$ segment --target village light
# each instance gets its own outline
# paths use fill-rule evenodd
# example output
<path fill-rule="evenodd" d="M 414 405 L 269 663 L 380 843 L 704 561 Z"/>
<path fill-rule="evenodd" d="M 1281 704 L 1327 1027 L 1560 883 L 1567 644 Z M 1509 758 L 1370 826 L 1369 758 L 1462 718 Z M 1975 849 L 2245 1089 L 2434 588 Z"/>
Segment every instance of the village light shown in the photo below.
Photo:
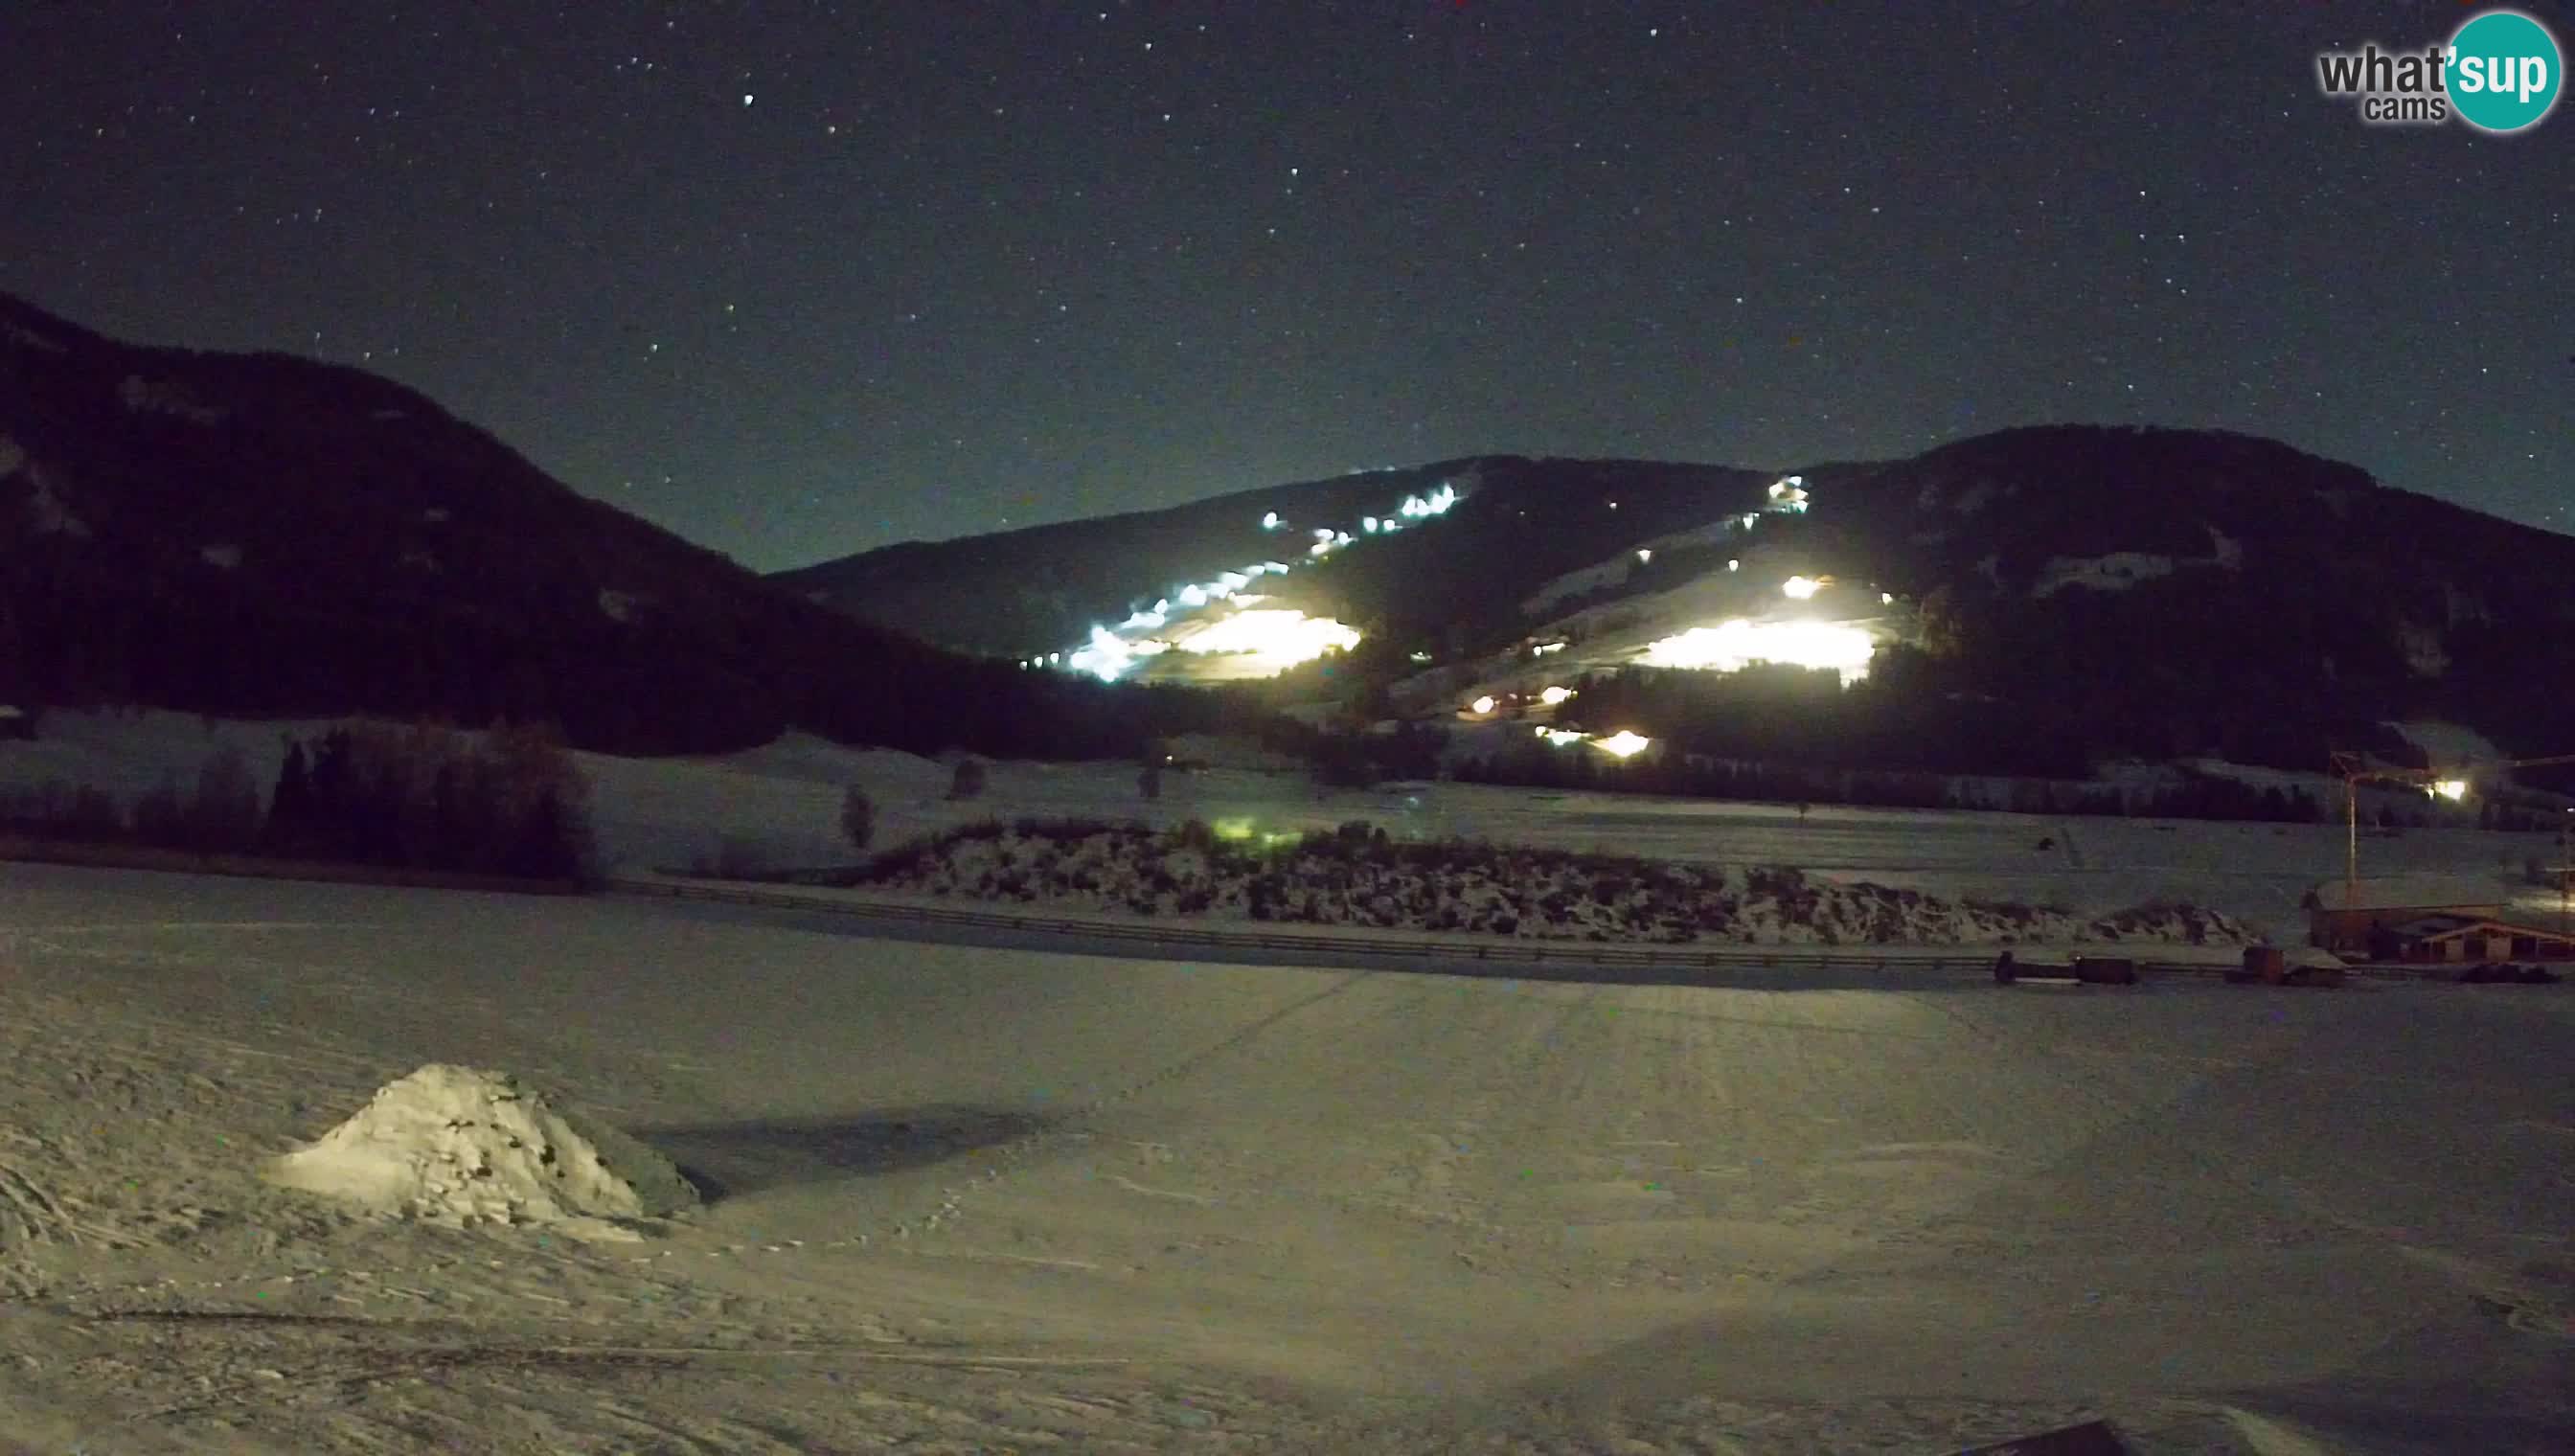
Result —
<path fill-rule="evenodd" d="M 1489 696 L 1480 696 L 1470 704 L 1470 710 L 1477 715 L 1488 715 L 1495 709 L 1495 700 Z"/>
<path fill-rule="evenodd" d="M 2427 792 L 2456 801 L 2462 799 L 2469 788 L 2467 780 L 2454 778 L 2436 781 L 2430 785 Z"/>

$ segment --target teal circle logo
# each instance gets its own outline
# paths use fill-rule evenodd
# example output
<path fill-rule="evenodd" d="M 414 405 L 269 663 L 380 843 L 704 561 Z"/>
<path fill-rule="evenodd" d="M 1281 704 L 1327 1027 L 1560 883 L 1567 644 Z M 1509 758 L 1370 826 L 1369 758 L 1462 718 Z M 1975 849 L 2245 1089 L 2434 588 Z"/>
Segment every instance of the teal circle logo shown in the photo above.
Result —
<path fill-rule="evenodd" d="M 2563 87 L 2563 53 L 2552 33 L 2537 20 L 2515 11 L 2497 10 L 2475 15 L 2453 35 L 2443 77 L 2451 106 L 2463 122 L 2490 133 L 2511 133 L 2534 126 L 2551 111 Z"/>

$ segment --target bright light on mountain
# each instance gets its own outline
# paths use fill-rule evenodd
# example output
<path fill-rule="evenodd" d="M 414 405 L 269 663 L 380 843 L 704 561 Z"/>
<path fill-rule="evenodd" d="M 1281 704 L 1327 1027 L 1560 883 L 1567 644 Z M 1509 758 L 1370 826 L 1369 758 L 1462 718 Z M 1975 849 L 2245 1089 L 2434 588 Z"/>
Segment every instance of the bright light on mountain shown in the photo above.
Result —
<path fill-rule="evenodd" d="M 1242 592 L 1258 576 L 1288 573 L 1289 563 L 1266 560 L 1177 590 L 1179 612 L 1200 611 L 1231 602 L 1236 614 L 1195 629 L 1185 627 L 1170 641 L 1143 641 L 1132 635 L 1168 628 L 1176 609 L 1173 599 L 1159 600 L 1152 609 L 1135 612 L 1115 630 L 1095 625 L 1087 644 L 1073 650 L 1074 668 L 1113 682 L 1132 668 L 1136 659 L 1168 651 L 1248 657 L 1252 666 L 1279 672 L 1328 651 L 1356 646 L 1360 634 L 1328 619 L 1306 619 L 1301 613 L 1275 609 L 1262 612 L 1241 611 L 1265 599 Z M 1427 496 L 1405 497 L 1399 508 L 1400 518 L 1416 520 L 1444 514 L 1459 499 L 1454 486 L 1444 484 Z M 1316 561 L 1354 542 L 1350 532 L 1312 527 L 1305 557 Z M 1391 534 L 1403 524 L 1397 517 L 1363 517 L 1366 534 Z M 1286 524 L 1275 510 L 1262 516 L 1263 530 L 1280 531 Z M 1053 654 L 1044 662 L 1059 663 L 1064 654 Z"/>
<path fill-rule="evenodd" d="M 1542 704 L 1549 706 L 1559 705 L 1576 695 L 1573 691 L 1560 686 L 1550 686 L 1542 691 L 1539 697 Z"/>
<path fill-rule="evenodd" d="M 1815 596 L 1820 586 L 1819 582 L 1800 576 L 1793 576 L 1783 584 L 1782 590 L 1785 595 L 1794 600 L 1808 600 Z"/>
<path fill-rule="evenodd" d="M 1419 519 L 1443 514 L 1455 504 L 1457 496 L 1453 485 L 1444 484 L 1428 497 L 1406 497 L 1399 507 L 1399 515 L 1406 519 Z"/>
<path fill-rule="evenodd" d="M 1496 701 L 1491 696 L 1480 696 L 1469 705 L 1471 712 L 1480 715 L 1490 714 L 1496 705 Z"/>
<path fill-rule="evenodd" d="M 1650 739 L 1623 729 L 1608 737 L 1595 740 L 1593 745 L 1620 758 L 1626 758 L 1650 745 Z"/>
<path fill-rule="evenodd" d="M 1864 677 L 1875 645 L 1864 630 L 1825 623 L 1805 622 L 1756 623 L 1737 619 L 1712 628 L 1698 628 L 1648 645 L 1642 660 L 1649 667 L 1735 672 L 1760 662 L 1837 670 L 1845 684 Z"/>
<path fill-rule="evenodd" d="M 1095 626 L 1091 631 L 1090 642 L 1074 652 L 1072 666 L 1078 671 L 1091 673 L 1105 683 L 1114 681 L 1125 673 L 1140 654 L 1135 646 L 1119 638 L 1106 628 Z"/>
<path fill-rule="evenodd" d="M 1321 656 L 1327 651 L 1354 649 L 1362 635 L 1332 619 L 1309 618 L 1300 612 L 1284 608 L 1241 612 L 1211 623 L 1175 644 L 1180 651 L 1194 655 L 1235 654 L 1251 656 L 1258 665 L 1279 672 Z"/>

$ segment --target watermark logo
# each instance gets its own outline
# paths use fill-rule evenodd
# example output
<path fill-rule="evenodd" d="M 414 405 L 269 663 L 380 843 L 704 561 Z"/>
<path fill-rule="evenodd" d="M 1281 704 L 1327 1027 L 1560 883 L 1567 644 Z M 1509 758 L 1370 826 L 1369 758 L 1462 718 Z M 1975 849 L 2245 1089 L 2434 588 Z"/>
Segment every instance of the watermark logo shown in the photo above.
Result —
<path fill-rule="evenodd" d="M 2371 43 L 2358 52 L 2324 52 L 2316 59 L 2319 88 L 2327 98 L 2355 100 L 2362 122 L 2374 125 L 2440 125 L 2452 120 L 2492 134 L 2518 133 L 2536 125 L 2552 111 L 2563 87 L 2564 53 L 2555 36 L 2537 20 L 2515 10 L 2488 10 L 2469 19 L 2447 41 L 2407 51 L 2387 51 Z"/>

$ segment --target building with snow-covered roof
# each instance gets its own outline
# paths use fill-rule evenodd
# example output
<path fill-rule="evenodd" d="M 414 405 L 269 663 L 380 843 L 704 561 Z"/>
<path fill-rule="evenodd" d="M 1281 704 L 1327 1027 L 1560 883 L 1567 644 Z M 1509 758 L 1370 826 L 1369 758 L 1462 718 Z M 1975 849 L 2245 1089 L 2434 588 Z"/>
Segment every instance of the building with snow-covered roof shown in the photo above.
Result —
<path fill-rule="evenodd" d="M 2460 875 L 2404 874 L 2359 879 L 2355 884 L 2338 878 L 2317 885 L 2301 899 L 2310 916 L 2310 943 L 2335 952 L 2369 953 L 2380 931 L 2438 915 L 2468 920 L 2491 920 L 2502 916 L 2506 896 L 2498 886 Z"/>
<path fill-rule="evenodd" d="M 2575 938 L 2563 931 L 2551 931 L 2489 918 L 2437 914 L 2383 927 L 2371 933 L 2371 959 L 2418 963 L 2446 963 L 2532 959 L 2575 959 Z"/>

